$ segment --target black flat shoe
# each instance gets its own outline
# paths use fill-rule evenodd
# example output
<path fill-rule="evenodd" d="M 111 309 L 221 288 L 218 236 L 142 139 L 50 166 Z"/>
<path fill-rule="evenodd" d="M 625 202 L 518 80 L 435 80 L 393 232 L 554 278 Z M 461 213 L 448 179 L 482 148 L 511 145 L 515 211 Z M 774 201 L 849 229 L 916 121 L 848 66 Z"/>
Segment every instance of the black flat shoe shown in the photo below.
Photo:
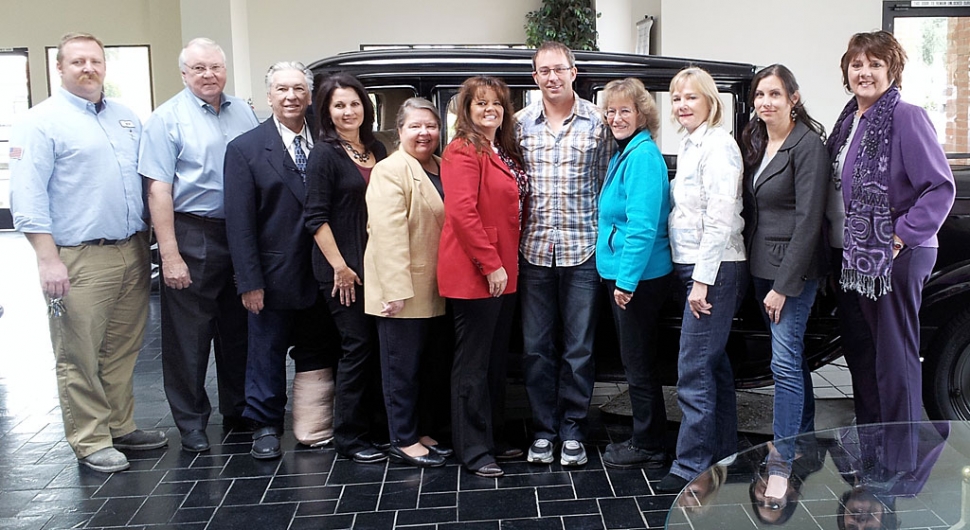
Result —
<path fill-rule="evenodd" d="M 493 462 L 485 465 L 474 471 L 475 475 L 487 478 L 495 478 L 503 476 L 504 474 L 503 470 L 497 465 L 499 464 Z"/>
<path fill-rule="evenodd" d="M 381 462 L 387 459 L 387 455 L 375 447 L 368 447 L 350 455 L 350 457 L 354 462 L 361 463 L 376 463 Z"/>
<path fill-rule="evenodd" d="M 659 493 L 679 493 L 687 486 L 690 481 L 677 475 L 670 473 L 661 480 L 654 489 Z"/>
<path fill-rule="evenodd" d="M 439 467 L 445 465 L 445 457 L 429 449 L 428 454 L 421 456 L 414 457 L 407 454 L 400 448 L 392 445 L 388 452 L 388 456 L 396 462 L 402 463 L 416 467 Z"/>
<path fill-rule="evenodd" d="M 453 455 L 454 453 L 453 449 L 443 447 L 439 444 L 434 445 L 425 445 L 431 453 L 439 455 L 443 458 L 447 458 Z"/>
<path fill-rule="evenodd" d="M 210 448 L 210 443 L 204 430 L 191 430 L 181 435 L 181 446 L 183 450 L 196 453 L 208 451 Z"/>
<path fill-rule="evenodd" d="M 496 449 L 495 458 L 498 460 L 513 460 L 522 457 L 524 453 L 522 449 L 517 447 L 506 446 L 504 447 L 500 447 Z"/>
<path fill-rule="evenodd" d="M 250 453 L 253 458 L 263 460 L 279 458 L 281 454 L 279 434 L 277 428 L 270 426 L 266 426 L 260 428 L 253 433 L 253 445 Z"/>

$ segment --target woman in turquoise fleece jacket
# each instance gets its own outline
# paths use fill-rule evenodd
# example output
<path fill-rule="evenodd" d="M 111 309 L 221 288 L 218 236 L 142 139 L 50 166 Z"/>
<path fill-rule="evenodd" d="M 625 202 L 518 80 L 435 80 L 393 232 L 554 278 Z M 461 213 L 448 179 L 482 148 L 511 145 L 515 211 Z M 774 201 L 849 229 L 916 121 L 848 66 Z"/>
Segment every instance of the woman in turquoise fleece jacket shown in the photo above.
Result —
<path fill-rule="evenodd" d="M 596 257 L 597 269 L 608 288 L 633 411 L 633 437 L 626 442 L 609 444 L 602 459 L 607 466 L 617 468 L 646 467 L 656 469 L 664 467 L 666 460 L 664 445 L 666 418 L 661 384 L 657 379 L 656 359 L 657 323 L 660 309 L 668 295 L 669 276 L 673 269 L 667 227 L 670 205 L 667 167 L 653 138 L 659 127 L 659 111 L 640 81 L 630 78 L 609 83 L 603 92 L 603 109 L 619 148 L 611 160 L 600 197 Z"/>

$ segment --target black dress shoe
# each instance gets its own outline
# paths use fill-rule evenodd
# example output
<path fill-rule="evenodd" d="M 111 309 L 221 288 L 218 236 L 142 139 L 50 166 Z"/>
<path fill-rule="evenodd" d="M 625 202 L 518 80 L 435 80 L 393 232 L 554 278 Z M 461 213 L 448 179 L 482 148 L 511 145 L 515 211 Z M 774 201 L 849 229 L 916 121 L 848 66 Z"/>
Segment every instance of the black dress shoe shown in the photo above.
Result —
<path fill-rule="evenodd" d="M 210 450 L 210 443 L 204 430 L 192 430 L 181 434 L 181 445 L 183 450 L 190 452 L 202 452 Z"/>
<path fill-rule="evenodd" d="M 385 461 L 388 457 L 385 453 L 374 447 L 368 447 L 352 454 L 351 457 L 354 462 L 361 463 L 376 463 Z"/>
<path fill-rule="evenodd" d="M 268 459 L 274 459 L 281 456 L 279 433 L 276 427 L 269 426 L 265 426 L 256 430 L 253 434 L 253 445 L 250 453 L 252 457 L 263 460 Z"/>
<path fill-rule="evenodd" d="M 421 456 L 411 456 L 406 453 L 399 447 L 393 446 L 388 450 L 388 456 L 394 461 L 417 467 L 439 467 L 445 465 L 445 457 L 429 449 L 428 454 Z"/>
<path fill-rule="evenodd" d="M 444 458 L 447 458 L 454 454 L 453 449 L 443 447 L 439 443 L 434 445 L 426 445 L 426 446 L 430 452 L 438 455 Z"/>

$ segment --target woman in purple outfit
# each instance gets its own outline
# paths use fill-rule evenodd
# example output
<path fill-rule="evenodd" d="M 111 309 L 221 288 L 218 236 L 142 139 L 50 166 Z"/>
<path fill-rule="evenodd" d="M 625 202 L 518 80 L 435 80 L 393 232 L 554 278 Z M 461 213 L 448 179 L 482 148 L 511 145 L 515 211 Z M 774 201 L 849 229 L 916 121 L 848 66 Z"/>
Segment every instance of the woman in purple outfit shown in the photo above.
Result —
<path fill-rule="evenodd" d="M 954 181 L 935 131 L 925 111 L 900 99 L 901 76 L 907 57 L 899 42 L 887 31 L 854 34 L 841 61 L 844 86 L 854 95 L 838 118 L 827 143 L 834 170 L 828 203 L 829 242 L 836 250 L 834 273 L 841 286 L 840 314 L 843 321 L 845 358 L 852 374 L 857 418 L 859 425 L 884 422 L 918 422 L 922 416 L 919 320 L 922 288 L 933 269 L 937 255 L 937 234 L 953 203 L 955 192 Z M 915 467 L 915 444 L 885 443 L 886 453 L 880 461 L 890 469 L 903 470 Z M 886 441 L 914 439 L 903 432 L 883 430 Z"/>

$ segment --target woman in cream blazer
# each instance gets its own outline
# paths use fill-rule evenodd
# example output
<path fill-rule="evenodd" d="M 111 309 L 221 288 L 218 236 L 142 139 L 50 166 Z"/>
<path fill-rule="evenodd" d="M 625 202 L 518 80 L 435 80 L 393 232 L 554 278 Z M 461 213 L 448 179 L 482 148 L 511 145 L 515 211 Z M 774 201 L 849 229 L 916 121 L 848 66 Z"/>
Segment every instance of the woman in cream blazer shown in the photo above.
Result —
<path fill-rule="evenodd" d="M 440 139 L 440 119 L 432 103 L 419 98 L 411 98 L 402 105 L 397 122 L 401 148 L 374 167 L 366 195 L 368 214 L 368 242 L 364 255 L 364 308 L 366 313 L 376 316 L 380 344 L 381 372 L 391 446 L 388 455 L 396 461 L 420 467 L 442 466 L 450 450 L 440 448 L 429 434 L 432 425 L 421 425 L 419 434 L 419 378 L 422 362 L 433 354 L 432 343 L 442 335 L 436 328 L 445 312 L 445 301 L 438 293 L 436 273 L 439 238 L 444 221 L 443 194 L 440 179 L 440 159 L 434 155 Z M 447 385 L 431 384 L 424 387 L 425 392 Z"/>

